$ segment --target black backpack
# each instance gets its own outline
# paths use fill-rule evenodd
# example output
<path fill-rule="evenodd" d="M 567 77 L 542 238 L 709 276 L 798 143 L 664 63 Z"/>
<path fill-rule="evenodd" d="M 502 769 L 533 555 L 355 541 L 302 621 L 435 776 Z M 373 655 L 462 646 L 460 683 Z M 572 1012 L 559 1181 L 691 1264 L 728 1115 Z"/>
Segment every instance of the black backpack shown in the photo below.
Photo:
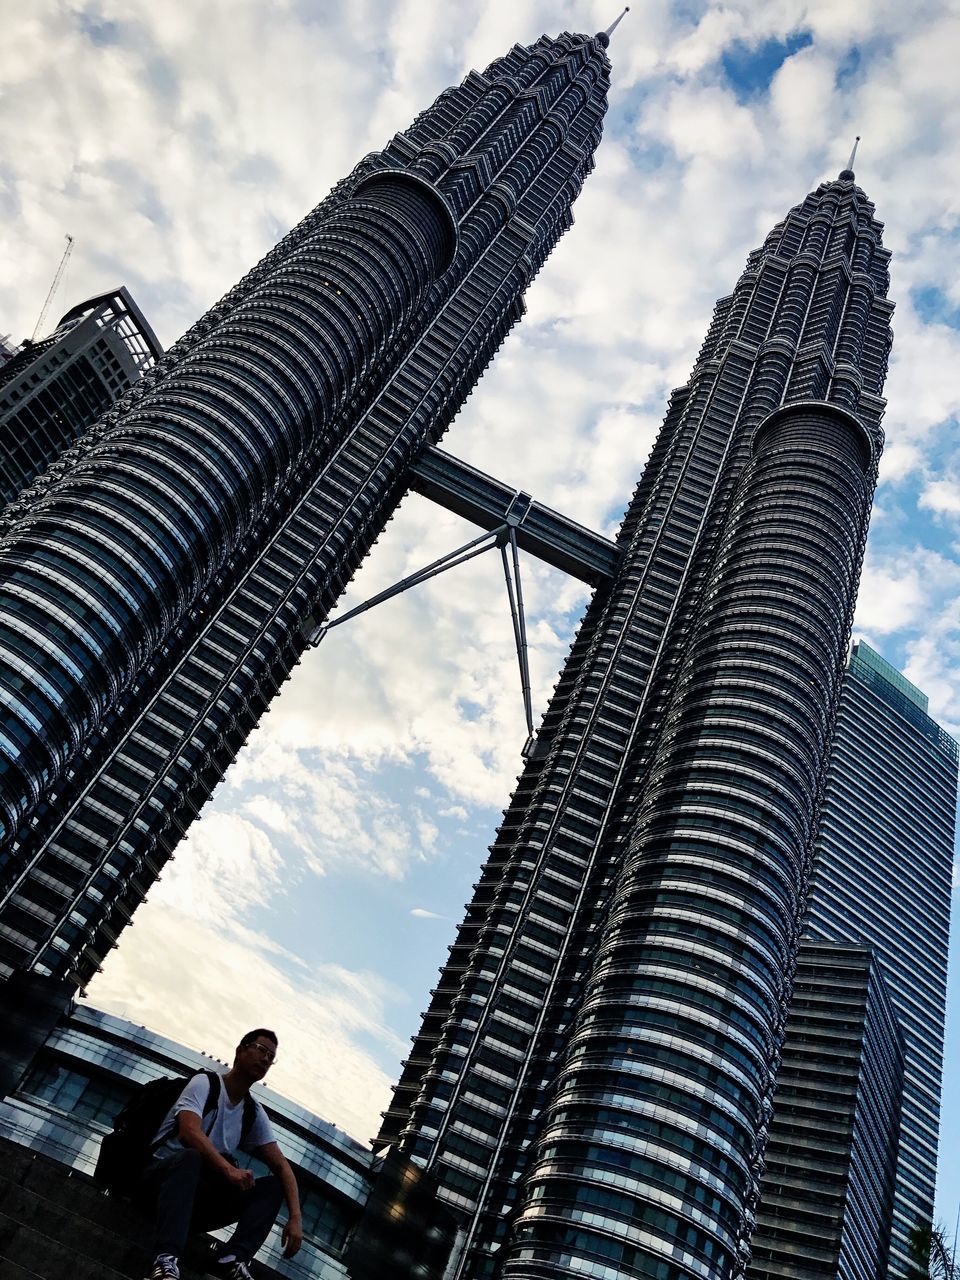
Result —
<path fill-rule="evenodd" d="M 166 1116 L 194 1075 L 188 1078 L 161 1078 L 140 1086 L 126 1105 L 114 1118 L 112 1131 L 103 1138 L 93 1177 L 97 1183 L 119 1195 L 131 1195 L 148 1160 L 172 1135 L 174 1127 L 154 1138 Z M 203 1111 L 203 1120 L 218 1106 L 222 1086 L 220 1074 L 212 1071 L 205 1071 L 210 1087 Z M 256 1104 L 249 1094 L 245 1097 L 241 1131 L 241 1144 L 252 1128 L 256 1113 Z"/>

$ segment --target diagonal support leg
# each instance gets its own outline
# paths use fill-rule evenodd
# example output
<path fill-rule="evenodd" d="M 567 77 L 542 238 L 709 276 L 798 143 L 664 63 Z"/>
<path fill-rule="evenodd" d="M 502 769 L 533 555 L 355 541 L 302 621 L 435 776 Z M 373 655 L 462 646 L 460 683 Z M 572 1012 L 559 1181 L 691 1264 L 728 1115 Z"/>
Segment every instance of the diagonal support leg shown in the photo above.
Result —
<path fill-rule="evenodd" d="M 527 731 L 527 740 L 522 751 L 524 757 L 529 753 L 533 740 L 532 705 L 527 643 L 518 551 L 515 525 L 508 526 L 507 540 L 501 540 L 500 547 L 517 651 Z M 511 550 L 508 556 L 507 543 Z"/>
<path fill-rule="evenodd" d="M 474 539 L 398 582 L 334 620 L 315 629 L 308 638 L 308 643 L 315 646 L 319 643 L 327 632 L 376 606 L 441 573 L 462 564 L 494 547 L 507 530 L 507 526 L 501 526 Z"/>
<path fill-rule="evenodd" d="M 386 601 L 497 546 L 501 552 L 519 667 L 527 735 L 521 755 L 528 757 L 534 742 L 531 689 L 527 640 L 518 549 L 517 528 L 523 521 L 531 504 L 530 496 L 517 492 L 506 513 L 506 523 L 481 535 L 401 580 L 332 621 L 315 628 L 308 637 L 308 643 L 315 647 L 329 631 Z"/>

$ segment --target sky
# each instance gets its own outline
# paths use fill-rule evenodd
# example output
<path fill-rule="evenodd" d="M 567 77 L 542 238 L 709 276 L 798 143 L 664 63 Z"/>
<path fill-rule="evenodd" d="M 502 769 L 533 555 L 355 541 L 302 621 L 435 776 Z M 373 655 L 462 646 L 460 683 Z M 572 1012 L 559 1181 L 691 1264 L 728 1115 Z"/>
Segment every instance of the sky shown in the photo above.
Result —
<path fill-rule="evenodd" d="M 589 526 L 612 536 L 646 458 L 672 388 L 686 381 L 717 296 L 730 292 L 750 251 L 793 203 L 845 166 L 855 134 L 862 135 L 856 175 L 885 221 L 896 313 L 883 458 L 855 630 L 929 695 L 932 715 L 960 734 L 960 276 L 960 5 L 942 0 L 643 0 L 620 25 L 609 48 L 614 70 L 605 133 L 570 229 L 527 295 L 528 309 L 443 441 L 447 450 Z M 282 1048 L 270 1082 L 362 1140 L 371 1136 L 514 782 L 526 729 L 500 560 L 489 554 L 332 631 L 299 665 L 88 992 L 91 1001 L 223 1059 L 250 1025 L 275 1026 Z M 125 283 L 167 345 L 223 293 L 364 154 L 381 146 L 449 84 L 545 31 L 597 31 L 616 18 L 616 0 L 459 0 L 203 0 L 0 0 L 0 333 L 31 334 L 69 233 L 76 243 L 50 319 L 88 295 Z M 474 535 L 461 520 L 410 495 L 343 600 L 346 609 Z M 523 557 L 535 716 L 542 714 L 588 597 L 584 586 Z M 951 1139 L 960 1113 L 960 975 L 953 966 L 938 1212 L 951 1229 L 960 1203 L 960 1151 Z"/>

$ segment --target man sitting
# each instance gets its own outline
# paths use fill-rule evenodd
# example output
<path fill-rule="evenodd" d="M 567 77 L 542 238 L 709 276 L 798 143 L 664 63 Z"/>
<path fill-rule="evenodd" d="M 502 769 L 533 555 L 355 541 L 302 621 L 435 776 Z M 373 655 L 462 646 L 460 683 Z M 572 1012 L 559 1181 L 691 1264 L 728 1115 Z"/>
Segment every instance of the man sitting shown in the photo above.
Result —
<path fill-rule="evenodd" d="M 136 1198 L 156 1216 L 155 1260 L 146 1280 L 180 1280 L 178 1262 L 190 1231 L 205 1231 L 236 1223 L 232 1238 L 221 1246 L 213 1269 L 228 1280 L 251 1280 L 250 1262 L 265 1240 L 285 1198 L 289 1216 L 281 1234 L 285 1257 L 293 1257 L 302 1243 L 302 1223 L 297 1185 L 292 1171 L 275 1140 L 263 1107 L 248 1094 L 252 1085 L 262 1079 L 275 1060 L 278 1041 L 274 1032 L 261 1027 L 246 1034 L 239 1043 L 231 1069 L 219 1077 L 219 1096 L 214 1107 L 207 1104 L 213 1082 L 204 1072 L 191 1078 L 168 1113 L 155 1138 L 155 1150 L 142 1175 Z M 252 1171 L 238 1167 L 233 1154 L 240 1149 L 264 1162 L 271 1174 L 255 1180 Z"/>

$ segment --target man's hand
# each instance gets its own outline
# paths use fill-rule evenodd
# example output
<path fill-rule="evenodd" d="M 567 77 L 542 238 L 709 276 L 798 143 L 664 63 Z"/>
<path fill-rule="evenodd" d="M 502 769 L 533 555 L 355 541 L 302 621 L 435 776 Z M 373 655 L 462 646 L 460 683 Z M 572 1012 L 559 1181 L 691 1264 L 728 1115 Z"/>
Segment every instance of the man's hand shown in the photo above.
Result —
<path fill-rule="evenodd" d="M 255 1179 L 252 1170 L 238 1168 L 225 1161 L 224 1177 L 232 1186 L 242 1191 L 248 1191 L 253 1187 Z"/>
<path fill-rule="evenodd" d="M 300 1249 L 303 1238 L 302 1222 L 300 1216 L 291 1216 L 282 1228 L 283 1257 L 292 1258 Z"/>

